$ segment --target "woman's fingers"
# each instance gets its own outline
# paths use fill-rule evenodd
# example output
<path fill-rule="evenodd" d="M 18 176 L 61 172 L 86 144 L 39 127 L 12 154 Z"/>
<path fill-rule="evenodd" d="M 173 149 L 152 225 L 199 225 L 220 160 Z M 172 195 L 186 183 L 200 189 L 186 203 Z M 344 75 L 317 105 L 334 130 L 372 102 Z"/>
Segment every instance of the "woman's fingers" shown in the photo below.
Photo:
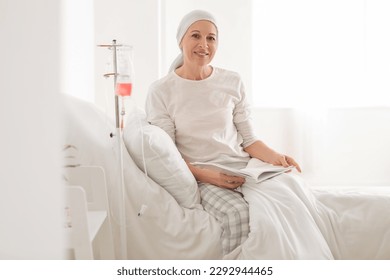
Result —
<path fill-rule="evenodd" d="M 285 156 L 285 159 L 288 164 L 288 166 L 292 166 L 290 165 L 294 166 L 297 170 L 297 171 L 301 172 L 301 169 L 297 162 L 292 158 L 287 156 Z"/>
<path fill-rule="evenodd" d="M 237 176 L 232 176 L 221 173 L 220 174 L 220 187 L 232 189 L 235 189 L 239 187 L 243 184 L 245 183 L 245 178 Z"/>
<path fill-rule="evenodd" d="M 288 162 L 288 157 L 286 156 L 281 156 L 280 161 L 282 166 L 285 167 L 289 167 L 290 165 Z"/>

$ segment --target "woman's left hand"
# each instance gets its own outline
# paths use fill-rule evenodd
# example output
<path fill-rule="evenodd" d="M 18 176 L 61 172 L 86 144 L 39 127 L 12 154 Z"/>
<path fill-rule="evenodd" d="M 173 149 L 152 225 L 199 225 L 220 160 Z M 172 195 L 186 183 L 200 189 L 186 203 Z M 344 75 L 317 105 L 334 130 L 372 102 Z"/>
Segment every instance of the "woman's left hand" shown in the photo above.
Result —
<path fill-rule="evenodd" d="M 277 165 L 285 167 L 294 166 L 297 170 L 297 171 L 301 172 L 301 169 L 299 165 L 293 158 L 289 156 L 276 153 L 273 158 L 273 159 L 268 162 L 274 165 Z"/>
<path fill-rule="evenodd" d="M 249 146 L 245 148 L 245 151 L 252 157 L 257 158 L 265 162 L 275 165 L 282 166 L 286 167 L 293 166 L 297 169 L 297 171 L 301 172 L 301 168 L 293 158 L 289 156 L 281 154 L 268 147 L 266 144 L 259 140 L 257 140 Z"/>

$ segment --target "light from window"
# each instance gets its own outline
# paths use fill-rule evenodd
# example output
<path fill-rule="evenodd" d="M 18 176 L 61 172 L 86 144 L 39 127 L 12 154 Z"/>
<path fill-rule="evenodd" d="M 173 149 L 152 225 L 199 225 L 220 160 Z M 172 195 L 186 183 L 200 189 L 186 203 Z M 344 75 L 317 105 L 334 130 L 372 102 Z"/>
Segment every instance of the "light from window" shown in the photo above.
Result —
<path fill-rule="evenodd" d="M 267 107 L 302 107 L 309 106 L 313 107 L 370 106 L 390 106 L 390 1 L 382 0 L 331 0 L 323 1 L 301 0 L 276 0 L 270 1 L 260 0 L 253 0 L 253 66 L 252 73 L 253 101 L 256 106 Z"/>

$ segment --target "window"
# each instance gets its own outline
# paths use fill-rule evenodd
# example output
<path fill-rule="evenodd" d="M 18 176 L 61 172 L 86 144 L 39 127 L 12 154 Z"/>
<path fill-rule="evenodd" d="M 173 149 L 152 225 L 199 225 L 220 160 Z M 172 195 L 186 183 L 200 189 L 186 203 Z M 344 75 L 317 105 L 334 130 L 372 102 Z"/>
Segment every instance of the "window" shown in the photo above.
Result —
<path fill-rule="evenodd" d="M 260 0 L 253 0 L 253 7 L 253 34 L 252 95 L 255 106 L 268 107 L 293 107 L 318 106 L 327 107 L 390 106 L 390 16 L 390 2 L 385 0 L 331 0 L 323 1 L 301 0 L 276 0 L 270 1 Z"/>

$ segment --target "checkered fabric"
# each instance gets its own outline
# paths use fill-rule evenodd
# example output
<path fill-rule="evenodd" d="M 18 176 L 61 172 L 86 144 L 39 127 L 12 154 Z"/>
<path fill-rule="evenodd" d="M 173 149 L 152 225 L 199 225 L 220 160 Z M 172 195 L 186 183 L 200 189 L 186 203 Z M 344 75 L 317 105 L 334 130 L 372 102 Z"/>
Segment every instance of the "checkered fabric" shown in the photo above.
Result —
<path fill-rule="evenodd" d="M 248 204 L 245 200 L 240 192 L 222 188 L 209 184 L 199 184 L 199 187 L 203 206 L 206 212 L 212 215 L 221 225 L 223 230 L 222 237 L 222 246 L 224 255 L 229 253 L 247 239 L 249 232 L 249 213 Z"/>

